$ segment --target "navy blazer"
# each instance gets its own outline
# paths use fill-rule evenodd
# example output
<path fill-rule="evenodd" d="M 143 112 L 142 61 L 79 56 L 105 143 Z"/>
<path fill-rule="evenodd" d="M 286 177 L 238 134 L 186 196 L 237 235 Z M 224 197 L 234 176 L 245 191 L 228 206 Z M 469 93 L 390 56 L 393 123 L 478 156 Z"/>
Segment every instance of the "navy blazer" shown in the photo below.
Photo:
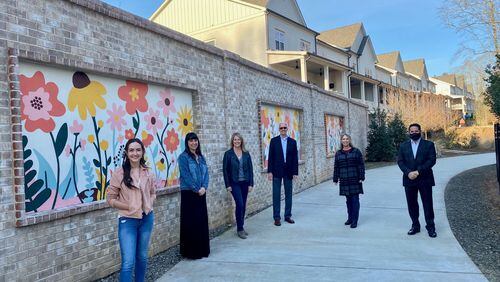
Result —
<path fill-rule="evenodd" d="M 268 158 L 268 173 L 272 173 L 273 177 L 281 178 L 285 177 L 291 179 L 294 175 L 298 175 L 298 153 L 297 144 L 295 140 L 290 137 L 287 138 L 286 164 L 285 164 L 281 142 L 281 136 L 279 135 L 271 139 L 270 144 Z"/>
<path fill-rule="evenodd" d="M 416 157 L 414 157 L 411 145 L 411 140 L 407 140 L 400 145 L 398 157 L 398 165 L 403 173 L 403 186 L 407 187 L 410 186 L 434 186 L 435 182 L 432 168 L 436 162 L 436 152 L 434 143 L 420 138 L 420 142 L 417 151 Z M 412 180 L 408 179 L 408 173 L 415 170 L 418 171 L 419 175 L 416 179 Z"/>
<path fill-rule="evenodd" d="M 229 149 L 231 150 L 226 151 L 223 158 L 223 172 L 224 180 L 226 188 L 233 186 L 233 184 L 238 182 L 239 174 L 239 170 L 240 162 L 236 154 L 233 149 Z M 242 154 L 242 160 L 243 170 L 249 186 L 254 186 L 254 180 L 252 160 L 249 152 L 245 151 Z"/>

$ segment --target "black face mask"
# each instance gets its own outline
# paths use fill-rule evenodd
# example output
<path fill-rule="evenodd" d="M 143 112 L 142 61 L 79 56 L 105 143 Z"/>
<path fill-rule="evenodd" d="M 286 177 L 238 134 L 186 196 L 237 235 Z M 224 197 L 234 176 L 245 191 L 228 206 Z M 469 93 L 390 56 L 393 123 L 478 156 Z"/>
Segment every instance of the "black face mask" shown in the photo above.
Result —
<path fill-rule="evenodd" d="M 415 141 L 421 138 L 421 133 L 411 133 L 410 136 L 411 139 Z"/>

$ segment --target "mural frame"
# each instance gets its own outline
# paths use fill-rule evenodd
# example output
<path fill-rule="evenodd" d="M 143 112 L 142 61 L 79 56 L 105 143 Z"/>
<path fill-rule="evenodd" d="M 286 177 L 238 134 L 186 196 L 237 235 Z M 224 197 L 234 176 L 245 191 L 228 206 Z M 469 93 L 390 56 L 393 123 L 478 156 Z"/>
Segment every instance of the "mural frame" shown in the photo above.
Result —
<path fill-rule="evenodd" d="M 262 128 L 262 124 L 261 113 L 262 105 L 286 108 L 299 111 L 299 127 L 302 132 L 304 129 L 304 109 L 291 104 L 276 102 L 276 101 L 261 99 L 257 99 L 257 113 L 258 123 L 259 155 L 259 159 L 260 161 L 259 166 L 262 173 L 267 173 L 267 168 L 264 168 L 264 160 L 261 152 L 263 151 L 263 145 L 261 139 L 262 133 L 263 135 Z M 305 163 L 303 157 L 304 151 L 303 149 L 299 151 L 298 158 L 299 158 L 298 163 L 300 165 Z M 300 138 L 302 144 L 302 135 L 301 133 Z"/>
<path fill-rule="evenodd" d="M 19 63 L 23 63 L 36 64 L 49 67 L 67 70 L 78 70 L 115 79 L 131 80 L 146 83 L 158 84 L 167 87 L 180 89 L 190 93 L 193 113 L 192 120 L 195 132 L 198 128 L 198 112 L 200 108 L 200 99 L 198 91 L 184 83 L 153 76 L 130 72 L 118 69 L 111 69 L 98 65 L 86 63 L 82 63 L 84 66 L 77 65 L 76 61 L 71 61 L 54 56 L 50 56 L 21 49 L 13 48 L 8 48 L 7 66 L 8 86 L 9 84 L 8 97 L 11 110 L 11 122 L 12 166 L 13 164 L 12 184 L 14 199 L 15 227 L 22 227 L 69 217 L 75 215 L 107 208 L 110 206 L 104 200 L 95 202 L 84 203 L 55 210 L 41 211 L 34 214 L 25 212 L 24 169 L 23 146 L 22 140 L 23 136 L 21 116 L 21 99 Z M 157 196 L 174 194 L 178 193 L 180 190 L 178 185 L 173 187 L 161 188 L 157 190 Z"/>
<path fill-rule="evenodd" d="M 341 132 L 341 134 L 346 132 L 345 127 L 346 127 L 345 124 L 346 120 L 345 116 L 332 113 L 333 112 L 324 112 L 324 121 L 323 119 L 324 125 L 323 123 L 324 128 L 325 146 L 325 155 L 327 159 L 329 159 L 334 158 L 335 154 L 329 154 L 328 151 L 328 135 L 327 120 L 327 116 L 330 116 L 339 118 L 343 120 L 343 126 Z"/>

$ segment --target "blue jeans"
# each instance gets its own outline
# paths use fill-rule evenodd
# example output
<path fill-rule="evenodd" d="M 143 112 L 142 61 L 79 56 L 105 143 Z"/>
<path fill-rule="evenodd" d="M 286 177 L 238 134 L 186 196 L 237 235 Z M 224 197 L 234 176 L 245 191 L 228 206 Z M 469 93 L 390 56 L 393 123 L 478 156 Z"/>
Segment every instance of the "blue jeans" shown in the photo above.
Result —
<path fill-rule="evenodd" d="M 241 182 L 233 183 L 232 187 L 232 195 L 235 202 L 236 207 L 235 212 L 237 227 L 237 231 L 242 231 L 245 229 L 243 228 L 246 209 L 246 205 L 248 192 L 248 182 L 244 181 L 246 182 Z"/>
<path fill-rule="evenodd" d="M 273 177 L 273 218 L 276 220 L 281 219 L 280 214 L 281 192 L 281 184 L 283 180 L 285 195 L 285 211 L 284 218 L 289 218 L 293 215 L 291 214 L 292 206 L 292 194 L 293 190 L 292 186 L 293 180 L 285 177 L 281 178 Z"/>
<path fill-rule="evenodd" d="M 120 275 L 120 281 L 125 282 L 132 281 L 132 271 L 135 265 L 135 281 L 144 281 L 147 267 L 148 252 L 149 244 L 154 222 L 154 215 L 152 210 L 148 215 L 144 214 L 142 219 L 123 217 L 119 217 L 119 225 L 118 234 L 122 259 Z"/>
<path fill-rule="evenodd" d="M 346 203 L 348 214 L 348 220 L 352 222 L 357 224 L 359 216 L 360 205 L 359 198 L 359 194 L 354 195 L 346 196 Z"/>

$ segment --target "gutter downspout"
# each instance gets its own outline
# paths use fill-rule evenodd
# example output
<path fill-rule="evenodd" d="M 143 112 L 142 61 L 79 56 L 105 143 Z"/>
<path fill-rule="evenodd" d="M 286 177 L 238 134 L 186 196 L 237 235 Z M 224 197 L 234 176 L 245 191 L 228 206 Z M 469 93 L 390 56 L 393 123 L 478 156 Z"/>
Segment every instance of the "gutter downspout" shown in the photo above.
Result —
<path fill-rule="evenodd" d="M 382 83 L 380 80 L 377 85 L 377 96 L 379 96 L 380 93 L 379 88 Z M 377 108 L 381 107 L 380 106 L 380 97 L 378 97 L 377 105 Z M 382 98 L 382 102 L 384 101 Z"/>
<path fill-rule="evenodd" d="M 350 130 L 346 132 L 350 132 L 351 128 L 351 118 L 350 113 L 351 95 L 350 78 L 352 74 L 352 70 L 350 70 L 347 76 L 347 80 L 348 84 L 347 86 L 348 90 L 348 105 L 347 109 L 348 123 L 348 128 Z"/>

